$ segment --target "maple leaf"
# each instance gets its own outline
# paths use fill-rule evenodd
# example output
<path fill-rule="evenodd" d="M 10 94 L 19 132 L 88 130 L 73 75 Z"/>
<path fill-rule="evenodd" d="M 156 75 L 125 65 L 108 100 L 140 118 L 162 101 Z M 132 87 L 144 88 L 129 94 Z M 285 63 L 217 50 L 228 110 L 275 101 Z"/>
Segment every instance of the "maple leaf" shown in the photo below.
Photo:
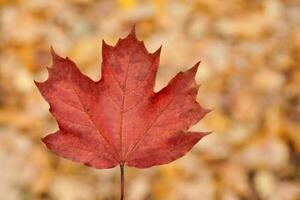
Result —
<path fill-rule="evenodd" d="M 153 91 L 160 56 L 161 48 L 153 53 L 149 53 L 142 42 L 137 39 L 133 28 L 130 34 L 124 39 L 120 39 L 114 47 L 107 45 L 103 40 L 102 53 L 103 60 L 102 67 L 102 77 L 97 83 L 81 73 L 74 63 L 68 58 L 59 57 L 51 48 L 53 62 L 52 67 L 48 68 L 49 78 L 44 82 L 36 84 L 42 95 L 50 103 L 50 111 L 58 122 L 59 130 L 42 139 L 46 146 L 57 155 L 76 161 L 95 168 L 111 168 L 117 165 L 124 166 L 124 165 L 142 168 L 165 164 L 180 158 L 187 152 L 202 138 L 209 133 L 201 132 L 188 132 L 189 128 L 207 114 L 209 110 L 202 108 L 196 101 L 198 86 L 194 79 L 199 63 L 186 72 L 181 72 L 174 77 L 167 86 L 158 92 Z"/>

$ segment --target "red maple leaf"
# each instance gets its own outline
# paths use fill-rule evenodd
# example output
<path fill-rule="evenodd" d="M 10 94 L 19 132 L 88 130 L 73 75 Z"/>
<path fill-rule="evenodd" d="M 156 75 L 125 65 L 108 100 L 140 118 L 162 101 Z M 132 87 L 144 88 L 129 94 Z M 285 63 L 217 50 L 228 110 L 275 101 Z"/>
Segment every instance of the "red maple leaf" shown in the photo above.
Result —
<path fill-rule="evenodd" d="M 50 105 L 50 111 L 56 119 L 60 130 L 45 137 L 43 141 L 51 151 L 58 155 L 84 164 L 96 168 L 110 168 L 120 165 L 122 171 L 124 165 L 142 168 L 165 164 L 180 158 L 187 152 L 203 137 L 208 134 L 203 132 L 192 132 L 186 131 L 209 111 L 201 107 L 195 100 L 198 90 L 198 86 L 194 79 L 199 63 L 189 70 L 176 75 L 165 88 L 156 93 L 153 89 L 158 66 L 161 47 L 155 53 L 149 53 L 146 49 L 143 42 L 137 41 L 134 28 L 125 39 L 120 39 L 114 47 L 107 45 L 103 40 L 102 53 L 103 60 L 102 67 L 102 79 L 96 82 L 81 73 L 74 63 L 68 58 L 61 58 L 51 49 L 53 61 L 52 67 L 48 69 L 49 77 L 45 82 L 36 84 L 41 93 Z"/>

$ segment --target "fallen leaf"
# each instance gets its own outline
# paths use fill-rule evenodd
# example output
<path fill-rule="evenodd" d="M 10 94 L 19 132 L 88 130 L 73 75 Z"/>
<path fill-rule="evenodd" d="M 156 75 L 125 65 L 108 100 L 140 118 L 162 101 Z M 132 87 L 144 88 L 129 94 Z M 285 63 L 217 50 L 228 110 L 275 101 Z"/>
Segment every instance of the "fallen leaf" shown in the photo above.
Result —
<path fill-rule="evenodd" d="M 50 111 L 57 120 L 59 127 L 58 131 L 45 137 L 43 141 L 51 151 L 58 155 L 87 165 L 96 168 L 111 168 L 117 165 L 125 165 L 142 168 L 169 163 L 183 156 L 203 137 L 209 133 L 202 132 L 188 132 L 189 127 L 196 123 L 209 112 L 198 104 L 195 99 L 198 91 L 198 86 L 194 79 L 199 63 L 189 70 L 176 75 L 165 88 L 156 93 L 153 90 L 161 48 L 153 53 L 149 53 L 142 42 L 136 39 L 134 27 L 130 34 L 124 39 L 120 39 L 114 47 L 107 45 L 103 40 L 102 53 L 103 58 L 102 69 L 102 77 L 97 83 L 81 73 L 75 64 L 68 58 L 61 58 L 52 50 L 53 66 L 48 68 L 49 77 L 44 83 L 35 82 L 43 97 L 50 103 Z"/>

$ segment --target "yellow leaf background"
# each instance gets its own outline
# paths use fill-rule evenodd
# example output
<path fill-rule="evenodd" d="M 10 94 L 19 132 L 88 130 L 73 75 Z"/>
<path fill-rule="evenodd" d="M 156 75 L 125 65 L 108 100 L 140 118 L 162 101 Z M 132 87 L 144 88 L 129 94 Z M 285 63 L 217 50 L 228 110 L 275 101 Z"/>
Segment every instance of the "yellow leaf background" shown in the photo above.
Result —
<path fill-rule="evenodd" d="M 163 47 L 160 67 L 155 90 L 162 88 L 177 72 L 187 69 L 199 60 L 203 60 L 197 75 L 197 82 L 203 84 L 199 91 L 198 100 L 206 107 L 215 109 L 202 122 L 193 127 L 194 130 L 215 130 L 213 134 L 204 139 L 185 157 L 168 165 L 141 170 L 127 168 L 127 200 L 300 200 L 300 0 L 267 0 L 263 1 L 231 0 L 224 1 L 214 0 L 71 0 L 64 1 L 53 0 L 0 0 L 0 200 L 109 200 L 118 199 L 119 187 L 119 169 L 97 170 L 53 156 L 41 143 L 39 138 L 56 129 L 55 120 L 49 115 L 47 104 L 43 101 L 34 85 L 33 80 L 44 80 L 47 75 L 45 67 L 51 64 L 49 48 L 51 44 L 60 55 L 69 57 L 77 63 L 82 71 L 97 80 L 100 76 L 101 50 L 101 38 L 111 44 L 128 33 L 132 25 L 136 24 L 138 37 L 144 40 L 149 50 L 154 52 L 162 43 Z"/>

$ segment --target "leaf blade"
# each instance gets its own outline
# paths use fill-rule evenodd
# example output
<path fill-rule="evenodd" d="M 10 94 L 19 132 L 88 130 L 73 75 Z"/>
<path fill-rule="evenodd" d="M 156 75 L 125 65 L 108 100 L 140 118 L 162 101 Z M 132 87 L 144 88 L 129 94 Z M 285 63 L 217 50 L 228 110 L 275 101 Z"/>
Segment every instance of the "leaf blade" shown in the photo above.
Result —
<path fill-rule="evenodd" d="M 200 106 L 195 100 L 199 86 L 196 83 L 194 78 L 200 63 L 195 64 L 191 69 L 176 75 L 165 88 L 158 92 L 154 92 L 154 84 L 160 57 L 161 47 L 155 53 L 149 53 L 145 47 L 144 43 L 138 40 L 133 29 L 127 37 L 119 40 L 114 47 L 106 44 L 103 40 L 102 49 L 102 78 L 96 83 L 81 73 L 75 64 L 68 58 L 61 58 L 52 50 L 53 66 L 48 69 L 49 77 L 45 82 L 36 84 L 42 95 L 50 105 L 50 111 L 58 122 L 59 129 L 56 133 L 46 136 L 43 141 L 49 149 L 58 155 L 97 168 L 110 168 L 120 164 L 143 168 L 168 163 L 183 156 L 202 138 L 208 134 L 202 133 L 187 132 L 189 128 L 204 117 L 209 111 Z"/>

